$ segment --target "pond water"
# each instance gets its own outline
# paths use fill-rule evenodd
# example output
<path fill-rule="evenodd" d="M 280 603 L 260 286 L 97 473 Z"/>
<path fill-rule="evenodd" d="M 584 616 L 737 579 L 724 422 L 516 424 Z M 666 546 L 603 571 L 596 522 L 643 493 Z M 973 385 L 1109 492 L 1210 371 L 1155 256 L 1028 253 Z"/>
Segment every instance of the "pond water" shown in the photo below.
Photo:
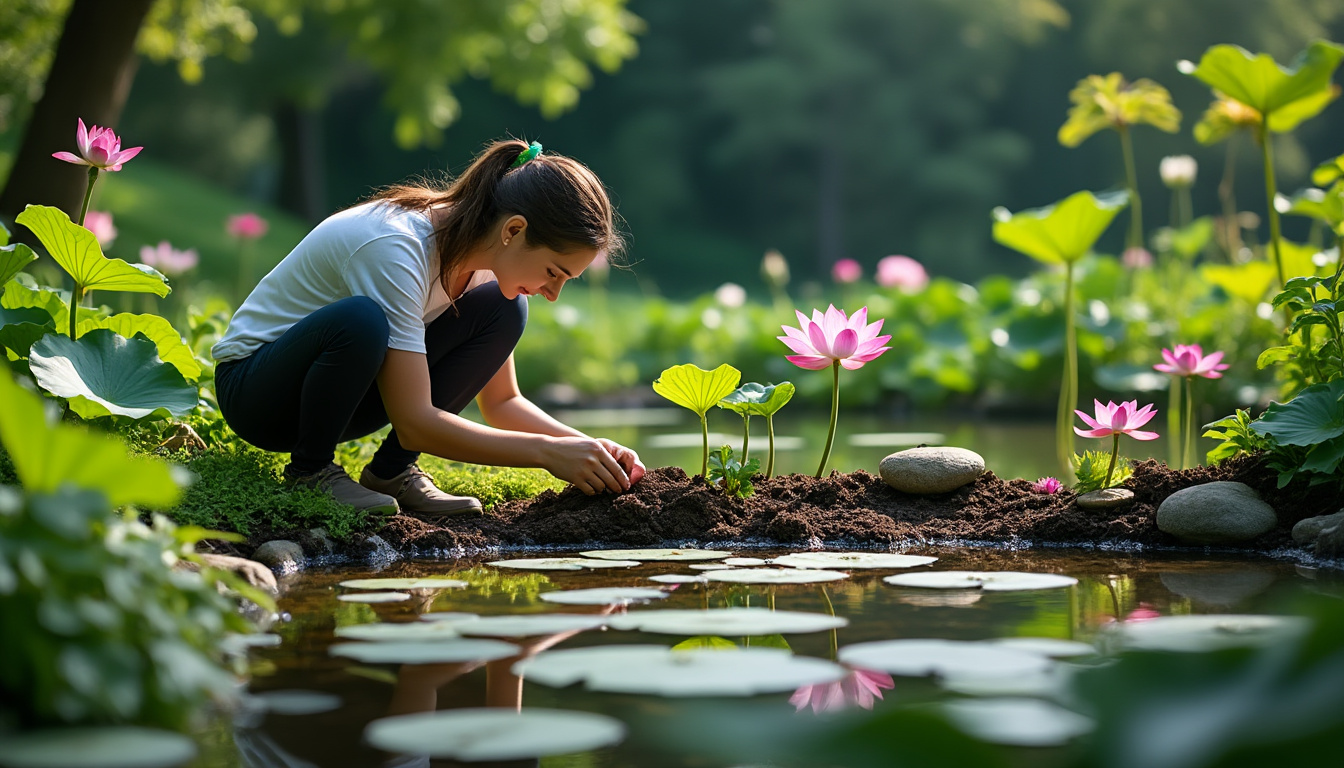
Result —
<path fill-rule="evenodd" d="M 786 646 L 798 655 L 828 660 L 856 643 L 904 638 L 971 640 L 1013 637 L 1043 637 L 1094 643 L 1116 624 L 1152 616 L 1275 612 L 1298 595 L 1314 592 L 1344 596 L 1344 574 L 1266 558 L 1212 554 L 1049 549 L 1025 550 L 931 548 L 912 553 L 939 557 L 937 564 L 913 570 L 1004 570 L 1066 574 L 1079 580 L 1075 586 L 1020 592 L 918 589 L 883 583 L 895 570 L 852 570 L 850 579 L 821 584 L 767 586 L 719 583 L 676 585 L 665 599 L 623 608 L 559 605 L 540 599 L 544 592 L 605 587 L 667 587 L 648 580 L 653 574 L 702 574 L 684 562 L 651 562 L 630 568 L 536 572 L 493 567 L 479 560 L 398 562 L 380 571 L 368 568 L 317 569 L 289 577 L 279 606 L 293 618 L 274 627 L 279 644 L 250 651 L 253 694 L 298 689 L 338 696 L 338 708 L 315 714 L 254 713 L 217 732 L 199 766 L 379 766 L 456 765 L 376 751 L 362 737 L 369 723 L 388 714 L 487 706 L 560 709 L 605 714 L 625 723 L 629 731 L 619 745 L 574 754 L 499 765 L 611 768 L 734 766 L 755 761 L 726 755 L 708 732 L 739 716 L 743 735 L 781 733 L 818 717 L 805 703 L 799 712 L 789 704 L 790 691 L 740 698 L 672 698 L 549 687 L 510 675 L 508 663 L 406 665 L 363 663 L 328 655 L 338 628 L 377 622 L 412 622 L 430 612 L 465 612 L 486 616 L 566 613 L 613 616 L 671 609 L 750 607 L 838 616 L 849 620 L 843 628 L 754 639 L 752 645 Z M 339 601 L 342 580 L 369 577 L 447 576 L 468 582 L 464 588 L 414 592 L 406 602 L 364 604 Z M 687 637 L 612 629 L 597 629 L 522 641 L 534 648 L 564 649 L 613 644 L 678 645 Z M 874 683 L 884 698 L 874 703 L 877 710 L 948 695 L 928 680 L 900 676 Z M 740 556 L 767 558 L 776 551 L 743 551 Z M 726 637 L 727 642 L 743 644 L 744 637 Z"/>

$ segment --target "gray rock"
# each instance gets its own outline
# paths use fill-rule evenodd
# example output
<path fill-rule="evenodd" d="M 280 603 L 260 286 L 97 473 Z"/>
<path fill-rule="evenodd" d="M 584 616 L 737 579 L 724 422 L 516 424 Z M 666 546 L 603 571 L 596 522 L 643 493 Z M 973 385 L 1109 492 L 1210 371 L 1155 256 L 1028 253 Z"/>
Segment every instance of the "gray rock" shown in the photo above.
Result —
<path fill-rule="evenodd" d="M 1339 558 L 1344 559 L 1344 524 L 1340 524 L 1322 531 L 1316 540 L 1315 549 L 1315 554 L 1321 557 L 1330 558 Z"/>
<path fill-rule="evenodd" d="M 309 530 L 299 536 L 299 541 L 305 553 L 310 556 L 319 557 L 334 553 L 337 545 L 325 529 L 320 526 Z"/>
<path fill-rule="evenodd" d="M 1255 491 L 1242 482 L 1216 481 L 1176 491 L 1164 500 L 1157 511 L 1157 522 L 1159 529 L 1186 542 L 1198 544 L 1227 544 L 1248 541 L 1273 529 L 1277 523 L 1277 517 L 1272 507 L 1263 501 Z"/>
<path fill-rule="evenodd" d="M 303 549 L 297 543 L 287 540 L 272 540 L 262 544 L 252 553 L 252 559 L 265 565 L 273 570 L 282 574 L 291 573 L 302 569 L 305 562 L 305 555 Z"/>
<path fill-rule="evenodd" d="M 897 452 L 886 457 L 880 462 L 880 475 L 889 486 L 901 492 L 919 494 L 935 494 L 951 492 L 973 481 L 986 470 L 984 459 L 978 454 L 967 449 L 951 447 L 918 447 Z"/>
<path fill-rule="evenodd" d="M 1169 572 L 1160 574 L 1161 583 L 1173 593 L 1188 598 L 1197 604 L 1221 608 L 1230 608 L 1242 603 L 1249 598 L 1266 590 L 1277 579 L 1273 573 L 1263 570 L 1248 569 L 1236 571 L 1204 572 Z"/>
<path fill-rule="evenodd" d="M 1308 545 L 1313 544 L 1324 530 L 1344 523 L 1344 509 L 1334 514 L 1306 518 L 1295 524 L 1292 530 L 1292 537 L 1297 544 Z"/>
<path fill-rule="evenodd" d="M 1088 510 L 1117 510 L 1126 508 L 1133 504 L 1135 496 L 1133 492 L 1124 488 L 1108 488 L 1089 492 L 1078 496 L 1076 500 L 1079 507 Z"/>

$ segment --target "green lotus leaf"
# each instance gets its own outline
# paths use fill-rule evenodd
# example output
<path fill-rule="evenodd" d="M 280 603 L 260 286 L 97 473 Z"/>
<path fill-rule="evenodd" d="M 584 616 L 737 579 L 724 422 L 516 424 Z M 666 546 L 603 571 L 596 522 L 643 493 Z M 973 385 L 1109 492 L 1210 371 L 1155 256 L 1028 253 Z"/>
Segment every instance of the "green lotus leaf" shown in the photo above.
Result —
<path fill-rule="evenodd" d="M 82 489 L 101 491 L 115 507 L 130 504 L 167 508 L 176 505 L 180 492 L 167 463 L 156 459 L 129 455 L 120 443 L 108 437 L 90 432 L 82 427 L 48 420 L 41 397 L 19 386 L 10 375 L 0 372 L 0 441 L 11 458 L 20 483 L 27 492 L 34 494 L 55 492 L 66 482 Z"/>
<path fill-rule="evenodd" d="M 1080 191 L 1055 204 L 1014 214 L 1001 207 L 994 209 L 993 237 L 998 242 L 1045 263 L 1067 263 L 1076 261 L 1088 253 L 1115 217 L 1130 202 L 1126 191 L 1095 195 L 1089 191 Z"/>
<path fill-rule="evenodd" d="M 6 283 L 37 257 L 30 247 L 21 243 L 0 247 L 0 287 Z"/>
<path fill-rule="evenodd" d="M 200 378 L 202 370 L 194 354 L 176 330 L 165 318 L 151 314 L 138 315 L 129 313 L 122 313 L 108 317 L 101 317 L 80 321 L 76 334 L 81 337 L 89 331 L 99 328 L 107 328 L 128 339 L 132 338 L 137 334 L 142 334 L 156 345 L 161 360 L 176 367 L 189 382 Z"/>
<path fill-rule="evenodd" d="M 1278 196 L 1275 201 L 1275 207 L 1281 214 L 1306 216 L 1324 223 L 1337 233 L 1344 234 L 1344 182 L 1338 182 L 1329 191 L 1313 188 L 1301 189 L 1291 197 Z"/>
<path fill-rule="evenodd" d="M 33 344 L 44 336 L 55 331 L 53 325 L 31 322 L 17 322 L 0 325 L 0 347 L 4 347 L 6 359 L 15 360 L 28 358 Z"/>
<path fill-rule="evenodd" d="M 1290 278 L 1316 275 L 1319 270 L 1313 259 L 1321 251 L 1320 247 L 1309 244 L 1301 244 L 1286 240 L 1280 240 L 1280 256 L 1283 266 L 1284 274 Z"/>
<path fill-rule="evenodd" d="M 1344 461 L 1344 436 L 1340 436 L 1317 445 L 1309 451 L 1300 468 L 1306 471 L 1319 472 L 1328 475 L 1333 475 Z"/>
<path fill-rule="evenodd" d="M 12 278 L 5 286 L 5 291 L 0 297 L 0 309 L 15 309 L 36 308 L 45 311 L 57 328 L 67 327 L 69 316 L 65 297 L 59 292 L 53 290 L 29 286 Z M 85 320 L 105 316 L 100 309 L 80 306 L 78 310 L 78 316 L 81 322 Z"/>
<path fill-rule="evenodd" d="M 150 416 L 181 416 L 197 406 L 199 389 L 186 381 L 176 367 L 162 361 L 153 342 L 141 335 L 129 340 L 108 329 L 96 329 L 75 341 L 63 335 L 49 335 L 33 345 L 29 358 L 32 371 L 40 386 L 47 391 L 69 400 L 70 408 L 84 419 L 115 415 L 138 419 Z"/>
<path fill-rule="evenodd" d="M 15 324 L 34 324 L 55 327 L 54 317 L 42 309 L 33 307 L 27 308 L 10 308 L 0 307 L 0 327 Z"/>
<path fill-rule="evenodd" d="M 162 275 L 149 267 L 132 265 L 120 259 L 110 259 L 103 254 L 96 238 L 91 231 L 71 221 L 63 211 L 53 207 L 29 205 L 14 219 L 34 232 L 53 258 L 80 285 L 89 290 L 153 293 L 161 297 L 165 296 L 171 291 Z"/>
<path fill-rule="evenodd" d="M 1344 435 L 1344 379 L 1306 387 L 1288 403 L 1272 403 L 1264 414 L 1251 425 L 1258 434 L 1272 436 L 1280 445 L 1314 446 Z"/>
<path fill-rule="evenodd" d="M 1252 261 L 1242 264 L 1233 265 L 1207 264 L 1200 266 L 1201 277 L 1207 282 L 1218 286 L 1228 294 L 1255 305 L 1263 301 L 1272 284 L 1277 283 L 1277 272 L 1274 266 L 1264 261 Z"/>
<path fill-rule="evenodd" d="M 1269 127 L 1273 133 L 1287 133 L 1293 131 L 1303 122 L 1319 114 L 1340 96 L 1341 90 L 1338 85 L 1333 84 L 1316 93 L 1297 100 L 1270 112 Z"/>
<path fill-rule="evenodd" d="M 10 233 L 8 229 L 4 226 L 3 222 L 0 222 L 0 246 L 4 246 L 9 244 Z"/>
<path fill-rule="evenodd" d="M 666 368 L 652 386 L 656 393 L 677 404 L 690 409 L 702 417 L 719 401 L 736 389 L 741 377 L 741 371 L 725 363 L 712 371 L 704 370 L 693 364 L 685 364 Z"/>
<path fill-rule="evenodd" d="M 738 645 L 723 637 L 707 635 L 701 635 L 686 639 L 672 646 L 671 650 L 675 651 L 698 650 L 720 650 L 733 651 L 738 650 Z"/>
<path fill-rule="evenodd" d="M 1205 216 L 1196 219 L 1185 227 L 1165 230 L 1168 248 L 1187 260 L 1191 259 L 1200 254 L 1211 240 L 1214 233 L 1214 221 L 1212 217 Z"/>
<path fill-rule="evenodd" d="M 1175 133 L 1179 128 L 1181 113 L 1171 102 L 1170 93 L 1163 86 L 1145 78 L 1129 84 L 1118 71 L 1106 75 L 1091 75 L 1080 81 L 1070 93 L 1070 99 L 1073 103 L 1065 123 L 1058 131 L 1058 142 L 1067 147 L 1076 147 L 1092 135 L 1107 128 L 1119 129 L 1138 124 L 1148 124 L 1169 133 Z"/>
<path fill-rule="evenodd" d="M 717 403 L 718 407 L 745 415 L 771 416 L 790 401 L 797 388 L 788 381 L 777 385 L 763 385 L 753 382 L 743 385 L 723 398 Z"/>
<path fill-rule="evenodd" d="M 1312 177 L 1312 182 L 1318 186 L 1324 187 L 1338 181 L 1344 180 L 1344 153 L 1322 163 L 1313 170 Z"/>
<path fill-rule="evenodd" d="M 1290 67 L 1283 67 L 1267 54 L 1253 54 L 1239 46 L 1223 44 L 1209 47 L 1196 65 L 1185 60 L 1178 65 L 1181 71 L 1198 79 L 1220 92 L 1264 114 L 1269 114 L 1301 100 L 1320 97 L 1321 92 L 1329 92 L 1334 71 L 1344 57 L 1344 46 L 1325 41 L 1316 41 L 1298 56 Z"/>

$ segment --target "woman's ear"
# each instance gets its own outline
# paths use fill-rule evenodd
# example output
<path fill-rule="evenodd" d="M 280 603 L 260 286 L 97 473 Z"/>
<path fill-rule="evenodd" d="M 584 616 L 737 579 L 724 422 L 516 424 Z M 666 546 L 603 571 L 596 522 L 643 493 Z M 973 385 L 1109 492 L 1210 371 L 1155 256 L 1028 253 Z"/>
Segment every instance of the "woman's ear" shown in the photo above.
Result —
<path fill-rule="evenodd" d="M 515 214 L 507 219 L 504 223 L 500 231 L 502 244 L 507 246 L 513 238 L 523 234 L 527 226 L 527 220 L 521 215 Z"/>

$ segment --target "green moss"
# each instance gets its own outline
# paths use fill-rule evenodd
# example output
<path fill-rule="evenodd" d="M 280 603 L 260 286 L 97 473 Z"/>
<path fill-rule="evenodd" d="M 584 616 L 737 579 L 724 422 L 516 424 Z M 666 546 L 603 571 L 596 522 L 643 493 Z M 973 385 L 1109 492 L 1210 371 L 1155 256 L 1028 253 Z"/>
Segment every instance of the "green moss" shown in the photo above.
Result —
<path fill-rule="evenodd" d="M 561 490 L 566 484 L 542 469 L 495 467 L 459 464 L 425 456 L 420 464 L 440 488 L 451 494 L 478 497 L 486 511 L 503 502 L 532 498 L 547 490 Z"/>

